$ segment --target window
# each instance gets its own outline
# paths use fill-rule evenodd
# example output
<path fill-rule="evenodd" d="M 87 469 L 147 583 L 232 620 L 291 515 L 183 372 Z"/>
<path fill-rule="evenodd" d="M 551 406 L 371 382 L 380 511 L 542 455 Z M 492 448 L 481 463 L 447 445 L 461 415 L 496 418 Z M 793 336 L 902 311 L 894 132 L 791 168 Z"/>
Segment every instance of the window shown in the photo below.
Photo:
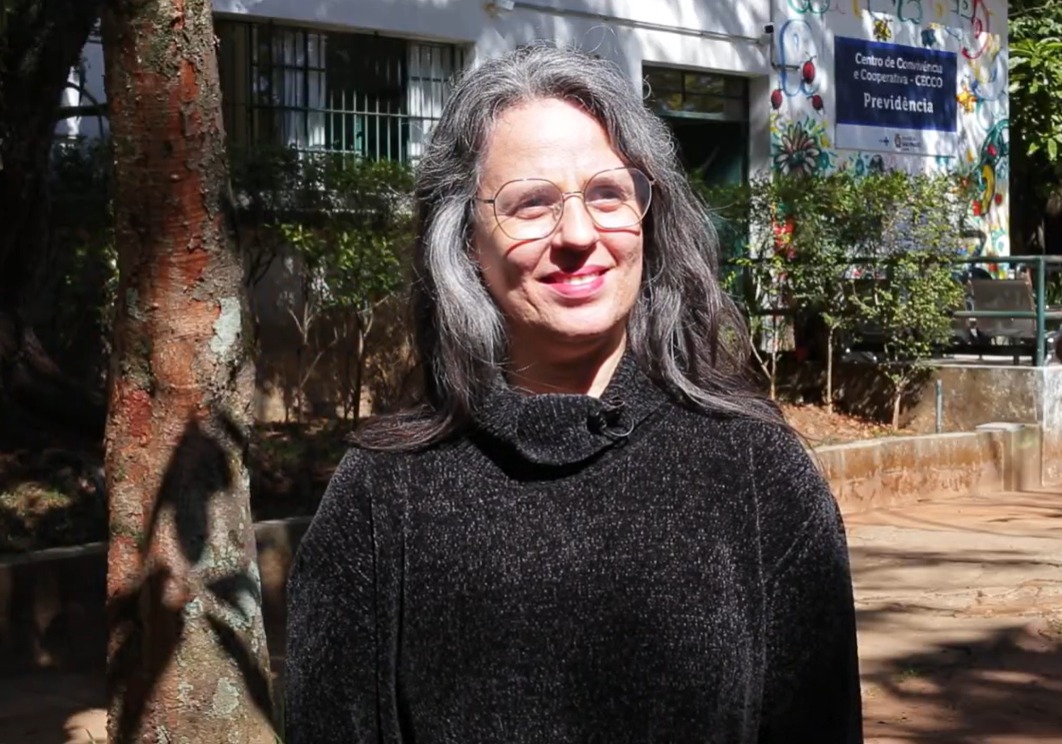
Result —
<path fill-rule="evenodd" d="M 747 179 L 749 139 L 749 82 L 747 78 L 700 71 L 663 67 L 645 66 L 642 70 L 647 104 L 668 123 L 675 137 L 681 161 L 687 171 L 703 180 L 707 185 L 740 184 Z"/>
<path fill-rule="evenodd" d="M 646 97 L 651 107 L 662 115 L 744 122 L 748 120 L 748 82 L 746 78 L 670 68 L 645 66 L 644 71 L 644 83 Z"/>
<path fill-rule="evenodd" d="M 302 150 L 348 152 L 375 159 L 407 160 L 419 158 L 449 93 L 451 77 L 464 66 L 464 53 L 459 47 L 367 34 L 326 32 L 303 28 L 217 19 L 215 28 L 220 41 L 219 62 L 226 128 L 232 146 L 279 145 Z"/>

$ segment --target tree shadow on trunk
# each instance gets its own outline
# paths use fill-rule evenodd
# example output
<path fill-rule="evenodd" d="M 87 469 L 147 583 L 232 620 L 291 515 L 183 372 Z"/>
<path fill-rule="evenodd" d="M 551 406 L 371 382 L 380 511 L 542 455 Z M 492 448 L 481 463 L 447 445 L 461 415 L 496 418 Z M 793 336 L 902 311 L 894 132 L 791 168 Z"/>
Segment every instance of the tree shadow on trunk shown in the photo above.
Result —
<path fill-rule="evenodd" d="M 253 553 L 246 553 L 247 524 L 218 536 L 214 531 L 227 526 L 212 523 L 212 507 L 217 499 L 234 498 L 233 489 L 239 490 L 230 458 L 233 451 L 246 455 L 248 442 L 240 427 L 226 415 L 216 413 L 211 418 L 217 433 L 208 432 L 198 420 L 187 421 L 183 434 L 168 463 L 149 523 L 139 547 L 141 577 L 129 591 L 107 599 L 110 636 L 107 693 L 115 744 L 139 741 L 147 706 L 181 704 L 180 685 L 174 701 L 158 686 L 173 664 L 184 665 L 210 657 L 194 657 L 203 636 L 211 637 L 238 673 L 255 706 L 267 720 L 273 720 L 268 663 L 254 646 L 256 624 L 261 623 L 262 590 Z M 247 570 L 224 573 L 217 569 L 224 561 L 215 554 L 220 543 L 249 557 Z M 181 658 L 191 633 L 195 643 L 186 658 Z"/>

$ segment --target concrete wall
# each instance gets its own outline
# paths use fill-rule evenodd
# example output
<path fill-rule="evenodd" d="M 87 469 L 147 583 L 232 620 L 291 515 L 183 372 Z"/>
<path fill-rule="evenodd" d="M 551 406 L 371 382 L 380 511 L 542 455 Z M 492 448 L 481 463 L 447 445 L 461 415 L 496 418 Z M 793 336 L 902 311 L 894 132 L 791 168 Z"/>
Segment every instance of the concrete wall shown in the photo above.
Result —
<path fill-rule="evenodd" d="M 516 1 L 512 11 L 491 12 L 486 2 L 462 0 L 390 0 L 386 2 L 350 2 L 346 0 L 214 0 L 216 12 L 379 32 L 391 35 L 461 43 L 471 47 L 473 62 L 496 56 L 520 44 L 540 39 L 551 39 L 589 49 L 620 64 L 634 81 L 640 81 L 642 61 L 745 74 L 767 74 L 767 47 L 761 42 L 763 25 L 770 19 L 769 0 L 739 0 L 725 4 L 709 0 L 671 0 L 667 2 L 636 0 L 554 0 Z"/>
<path fill-rule="evenodd" d="M 983 424 L 995 421 L 1010 421 L 1036 424 L 1042 427 L 1043 481 L 1050 484 L 1062 482 L 1062 365 L 1035 367 L 999 364 L 957 365 L 939 365 L 922 389 L 918 401 L 911 410 L 910 428 L 919 432 L 933 432 L 935 425 L 935 380 L 941 380 L 943 396 L 943 432 L 970 431 Z"/>
<path fill-rule="evenodd" d="M 911 409 L 909 427 L 919 433 L 933 433 L 935 424 L 935 382 L 941 381 L 943 398 L 943 432 L 972 431 L 976 426 L 993 421 L 1019 421 L 1031 423 L 1043 423 L 1045 411 L 1042 385 L 1046 370 L 1003 363 L 998 364 L 941 365 L 935 368 L 931 376 L 922 387 L 918 401 Z"/>
<path fill-rule="evenodd" d="M 849 513 L 958 496 L 1030 489 L 1041 486 L 1041 444 L 1039 427 L 1016 424 L 986 424 L 974 432 L 879 439 L 822 447 L 815 450 L 815 454 L 844 512 Z"/>
<path fill-rule="evenodd" d="M 0 676 L 14 675 L 35 668 L 59 668 L 84 671 L 103 670 L 106 662 L 106 619 L 104 609 L 106 591 L 106 545 L 96 544 L 72 548 L 54 549 L 0 560 Z M 283 655 L 286 599 L 285 584 L 295 550 L 309 523 L 307 518 L 259 523 L 256 529 L 263 597 L 263 615 L 271 655 Z"/>
<path fill-rule="evenodd" d="M 727 3 L 705 0 L 515 0 L 512 11 L 494 11 L 482 0 L 315 0 L 214 0 L 215 11 L 226 16 L 360 32 L 378 32 L 385 35 L 458 44 L 466 47 L 471 66 L 531 41 L 547 39 L 584 48 L 617 63 L 640 93 L 644 64 L 672 66 L 748 77 L 754 102 L 750 114 L 749 160 L 752 171 L 765 170 L 770 164 L 769 104 L 770 40 L 763 27 L 772 20 L 771 0 L 737 0 Z M 98 43 L 86 46 L 86 85 L 103 101 L 102 60 Z M 95 135 L 95 124 L 71 120 L 63 123 L 63 130 Z"/>
<path fill-rule="evenodd" d="M 1042 403 L 1042 422 L 1044 433 L 1043 449 L 1044 467 L 1044 482 L 1053 484 L 1062 483 L 1062 366 L 1053 366 L 1040 370 L 1040 392 Z"/>
<path fill-rule="evenodd" d="M 744 76 L 750 79 L 749 167 L 754 172 L 769 169 L 771 160 L 769 123 L 770 39 L 763 29 L 772 19 L 771 0 L 736 0 L 724 4 L 713 0 L 515 0 L 512 11 L 496 11 L 480 0 L 395 0 L 366 2 L 281 0 L 214 0 L 215 12 L 252 19 L 265 19 L 460 44 L 467 48 L 471 67 L 530 41 L 547 39 L 583 48 L 617 63 L 640 94 L 644 65 L 658 65 Z"/>

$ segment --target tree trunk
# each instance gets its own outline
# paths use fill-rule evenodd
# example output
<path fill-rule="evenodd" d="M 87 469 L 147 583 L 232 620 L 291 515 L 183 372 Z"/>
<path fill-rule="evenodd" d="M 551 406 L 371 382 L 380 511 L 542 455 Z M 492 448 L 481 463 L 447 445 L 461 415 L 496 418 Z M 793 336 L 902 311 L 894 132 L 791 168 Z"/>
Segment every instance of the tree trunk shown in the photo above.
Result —
<path fill-rule="evenodd" d="M 834 411 L 833 378 L 834 346 L 834 337 L 835 329 L 829 325 L 827 332 L 826 377 L 826 403 L 827 413 L 832 415 Z"/>
<path fill-rule="evenodd" d="M 356 424 L 360 419 L 362 390 L 364 383 L 364 377 L 366 362 L 366 342 L 367 330 L 360 320 L 356 323 L 354 353 L 354 368 L 353 381 L 351 387 L 350 401 L 348 405 L 348 411 L 352 411 L 350 418 Z"/>
<path fill-rule="evenodd" d="M 777 364 L 779 353 L 779 345 L 777 333 L 777 327 L 773 329 L 770 363 L 770 385 L 769 396 L 772 401 L 777 400 Z"/>
<path fill-rule="evenodd" d="M 273 742 L 268 658 L 260 605 L 261 591 L 249 502 L 247 455 L 254 374 L 248 354 L 248 317 L 239 256 L 231 249 L 222 210 L 227 174 L 210 0 L 113 0 L 103 18 L 107 88 L 115 153 L 116 229 L 120 273 L 105 445 L 105 460 L 110 509 L 107 591 L 109 626 L 108 675 L 110 744 L 138 742 Z"/>
<path fill-rule="evenodd" d="M 892 429 L 897 432 L 901 426 L 899 424 L 902 404 L 902 400 L 906 385 L 906 382 L 896 382 L 893 401 L 892 424 Z"/>
<path fill-rule="evenodd" d="M 18 322 L 16 313 L 0 314 L 0 447 L 8 448 L 62 446 L 94 451 L 99 448 L 102 439 L 105 406 L 99 391 L 89 389 L 65 376 L 44 350 L 31 328 Z"/>

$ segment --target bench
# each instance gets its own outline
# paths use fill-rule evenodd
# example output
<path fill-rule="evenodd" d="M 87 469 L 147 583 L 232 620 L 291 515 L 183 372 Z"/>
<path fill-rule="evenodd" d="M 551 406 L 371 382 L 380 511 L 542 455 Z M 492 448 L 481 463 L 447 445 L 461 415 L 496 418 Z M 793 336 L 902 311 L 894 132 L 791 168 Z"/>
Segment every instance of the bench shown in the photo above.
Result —
<path fill-rule="evenodd" d="M 954 340 L 949 346 L 953 351 L 974 351 L 980 354 L 990 351 L 996 353 L 1012 353 L 1017 361 L 1021 354 L 1035 355 L 1036 323 L 1035 318 L 1016 318 L 981 316 L 968 317 L 954 317 L 952 321 Z M 963 306 L 954 309 L 970 311 L 1035 312 L 1035 297 L 1030 283 L 1024 279 L 1004 280 L 985 278 L 969 278 L 965 280 L 966 292 Z M 849 352 L 878 352 L 886 340 L 883 331 L 872 321 L 862 320 L 853 328 L 844 343 Z M 1056 349 L 1056 341 L 1060 334 L 1057 321 L 1048 321 L 1045 336 L 1045 359 L 1053 359 Z M 851 283 L 849 291 L 867 297 L 873 293 L 875 284 L 884 280 L 867 278 L 855 280 Z"/>
<path fill-rule="evenodd" d="M 1036 342 L 1036 322 L 1034 318 L 1012 318 L 975 315 L 971 317 L 955 318 L 955 327 L 961 340 L 983 352 L 986 347 L 1014 351 L 1016 356 L 1023 351 L 1034 355 Z M 967 283 L 967 309 L 974 313 L 978 311 L 1035 312 L 1036 302 L 1031 284 L 1026 279 L 970 279 Z M 1047 324 L 1045 358 L 1052 358 L 1057 332 L 1057 322 Z"/>

